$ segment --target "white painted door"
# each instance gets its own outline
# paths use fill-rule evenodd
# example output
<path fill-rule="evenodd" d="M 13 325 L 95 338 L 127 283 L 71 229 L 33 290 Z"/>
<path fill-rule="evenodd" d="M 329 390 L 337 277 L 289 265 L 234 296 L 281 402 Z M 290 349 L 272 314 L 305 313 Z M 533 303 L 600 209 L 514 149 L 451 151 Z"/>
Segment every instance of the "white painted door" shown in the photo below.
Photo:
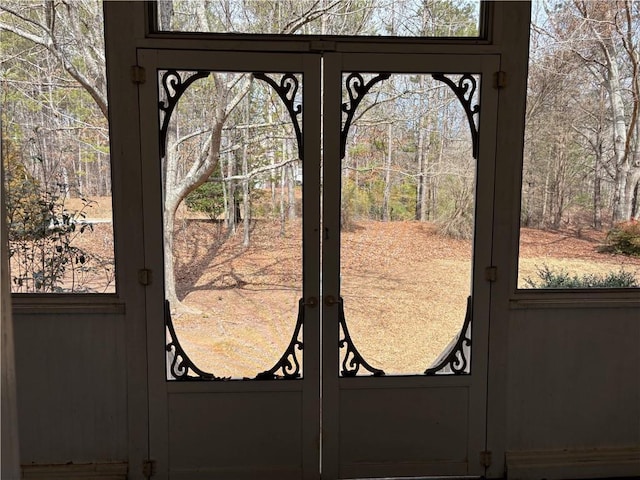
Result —
<path fill-rule="evenodd" d="M 147 247 L 147 324 L 150 425 L 150 457 L 156 461 L 156 476 L 170 479 L 345 478 L 484 474 L 479 454 L 484 450 L 490 283 L 485 280 L 485 267 L 490 266 L 496 102 L 497 92 L 487 83 L 499 66 L 496 56 L 380 54 L 298 54 L 140 50 L 138 58 L 147 78 L 140 88 L 145 243 Z M 431 179 L 452 197 L 450 201 L 474 233 L 472 242 L 458 241 L 468 258 L 461 263 L 454 252 L 425 251 L 425 238 L 440 238 L 434 223 L 409 221 L 397 178 L 408 175 Z M 190 208 L 178 207 L 172 219 L 171 196 L 211 162 L 200 196 L 190 196 Z M 173 262 L 176 296 L 164 273 Z M 422 156 L 421 172 L 408 172 L 415 155 Z M 425 283 L 424 270 L 437 271 L 440 281 Z M 363 196 L 377 187 L 384 191 L 366 202 Z M 172 244 L 167 244 L 168 223 L 174 223 Z M 451 308 L 442 313 L 442 299 L 451 299 Z M 373 260 L 363 252 L 382 252 Z M 417 131 L 437 133 L 415 137 Z M 453 316 L 443 323 L 438 315 Z M 443 184 L 459 182 L 447 190 Z"/>
<path fill-rule="evenodd" d="M 495 56 L 344 54 L 326 54 L 324 66 L 323 262 L 322 461 L 323 478 L 362 478 L 451 475 L 484 476 L 487 376 L 487 344 L 489 321 L 490 282 L 484 277 L 491 262 L 491 234 L 494 174 L 494 148 L 497 92 L 490 83 L 499 61 Z M 395 221 L 392 205 L 380 205 L 390 233 L 374 221 L 345 219 L 344 211 L 362 190 L 353 195 L 354 182 L 361 184 L 372 167 L 360 168 L 355 157 L 364 147 L 358 140 L 367 128 L 376 129 L 379 148 L 370 153 L 379 157 L 377 165 L 386 181 L 416 172 L 402 171 L 402 156 L 413 162 L 419 148 L 436 150 L 425 156 L 423 174 L 438 182 L 458 182 L 458 188 L 440 188 L 440 194 L 460 195 L 451 202 L 465 202 L 463 214 L 475 219 L 458 227 L 470 229 L 473 241 L 447 240 L 445 248 L 435 240 L 443 236 L 433 234 L 432 228 L 447 229 L 446 223 Z M 431 137 L 420 140 L 410 135 L 416 123 Z M 376 249 L 379 259 L 360 254 L 365 249 Z M 417 118 L 407 113 L 421 111 Z"/>
<path fill-rule="evenodd" d="M 319 242 L 320 66 L 318 59 L 310 56 L 141 50 L 138 64 L 146 70 L 146 82 L 140 86 L 144 168 L 145 236 L 152 279 L 147 291 L 148 354 L 150 426 L 150 458 L 155 459 L 158 478 L 185 479 L 280 479 L 319 478 L 319 258 Z M 273 185 L 280 206 L 282 184 L 271 177 L 291 175 L 294 165 L 300 173 L 304 199 L 296 197 L 301 188 L 292 193 L 304 221 L 290 220 L 272 238 L 256 233 L 247 249 L 234 243 L 244 237 L 240 220 L 234 235 L 218 214 L 194 215 L 181 206 L 174 223 L 174 252 L 178 302 L 166 302 L 171 294 L 162 267 L 168 262 L 162 248 L 168 232 L 163 215 L 174 189 L 194 177 L 212 151 L 216 156 L 209 176 L 217 194 L 204 193 L 205 199 L 226 199 L 235 221 L 236 209 L 241 210 L 240 193 L 218 182 L 221 177 L 246 177 L 254 190 L 263 189 L 267 198 Z M 263 224 L 279 223 L 254 205 L 254 233 Z M 252 170 L 263 168 L 266 175 L 248 176 L 241 166 L 250 154 Z M 291 252 L 272 249 L 272 242 L 289 247 Z M 250 150 L 237 149 L 239 143 L 252 146 Z M 265 268 L 273 270 L 268 277 L 261 272 Z M 243 189 L 242 179 L 233 187 Z M 220 143 L 213 150 L 210 142 Z"/>

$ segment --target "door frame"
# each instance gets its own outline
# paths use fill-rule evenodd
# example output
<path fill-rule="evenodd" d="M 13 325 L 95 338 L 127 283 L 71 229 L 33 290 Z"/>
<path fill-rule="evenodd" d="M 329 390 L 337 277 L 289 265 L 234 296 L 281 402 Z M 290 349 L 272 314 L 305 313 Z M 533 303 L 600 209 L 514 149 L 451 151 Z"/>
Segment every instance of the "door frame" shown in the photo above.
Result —
<path fill-rule="evenodd" d="M 438 71 L 444 73 L 477 73 L 483 69 L 482 105 L 494 105 L 481 111 L 483 126 L 490 115 L 497 118 L 497 95 L 484 86 L 489 70 L 494 71 L 499 63 L 498 56 L 450 56 L 431 54 L 351 54 L 329 53 L 324 55 L 324 99 L 320 95 L 320 69 L 320 56 L 312 54 L 303 55 L 217 52 L 214 56 L 208 53 L 164 50 L 139 50 L 139 64 L 146 68 L 205 69 L 227 71 L 299 72 L 303 64 L 305 76 L 303 123 L 305 158 L 318 160 L 303 162 L 304 189 L 303 298 L 339 298 L 340 244 L 340 157 L 339 152 L 340 132 L 323 135 L 324 158 L 320 160 L 318 130 L 321 117 L 315 116 L 324 102 L 324 129 L 341 125 L 340 101 L 327 108 L 327 98 L 341 98 L 341 84 L 327 80 L 331 75 L 341 77 L 343 71 L 413 73 Z M 489 233 L 476 236 L 473 263 L 473 309 L 475 318 L 486 318 L 487 322 L 474 322 L 474 339 L 483 338 L 482 342 L 474 342 L 472 369 L 482 373 L 463 379 L 412 377 L 343 379 L 326 372 L 338 372 L 338 308 L 324 301 L 318 309 L 311 303 L 305 309 L 304 337 L 306 341 L 302 385 L 303 404 L 304 478 L 314 478 L 314 469 L 321 461 L 316 447 L 322 430 L 322 473 L 324 478 L 340 478 L 345 472 L 340 463 L 339 392 L 352 382 L 364 385 L 375 381 L 375 388 L 445 388 L 448 383 L 457 388 L 475 383 L 472 405 L 478 405 L 472 410 L 486 414 L 488 326 L 490 288 L 479 265 L 488 266 L 491 255 L 491 237 Z M 165 375 L 165 353 L 157 347 L 164 344 L 165 331 L 153 319 L 164 318 L 159 298 L 165 299 L 163 282 L 156 282 L 147 288 L 149 360 L 150 457 L 158 460 L 158 469 L 163 473 L 171 468 L 160 459 L 169 458 L 169 420 L 170 408 L 166 399 L 170 394 L 245 391 L 272 391 L 260 383 L 250 387 L 236 382 L 185 385 L 178 382 L 159 382 L 152 379 Z M 495 142 L 480 141 L 480 159 L 489 158 L 477 171 L 479 192 L 493 191 Z M 468 452 L 484 450 L 486 435 L 486 416 L 470 417 L 472 433 L 469 437 Z M 142 141 L 143 171 L 150 172 L 159 157 L 157 142 Z M 478 194 L 476 204 L 476 223 L 492 218 L 493 196 Z M 161 184 L 147 175 L 143 188 L 145 199 L 162 199 Z M 162 265 L 162 249 L 157 239 L 162 235 L 150 235 L 148 241 L 156 243 L 145 250 L 157 256 L 147 259 L 148 265 Z M 157 107 L 156 88 L 148 88 L 140 94 L 141 111 Z M 146 214 L 144 227 L 147 232 L 162 231 L 162 216 L 157 209 L 156 215 Z M 157 127 L 156 122 L 143 121 L 142 138 L 154 138 L 149 128 Z M 444 68 L 415 68 L 421 60 L 450 66 Z M 471 461 L 465 474 L 482 475 L 485 470 L 471 467 Z M 320 185 L 322 181 L 324 218 L 320 224 Z M 483 128 L 485 138 L 496 137 Z M 320 162 L 325 170 L 321 181 Z M 320 266 L 320 248 L 324 262 Z M 320 381 L 323 395 L 320 402 Z M 320 232 L 324 240 L 320 247 Z"/>
<path fill-rule="evenodd" d="M 304 93 L 303 126 L 305 159 L 318 159 L 304 162 L 303 217 L 304 226 L 303 297 L 307 299 L 324 297 L 318 309 L 310 301 L 305 310 L 305 361 L 301 392 L 303 399 L 303 478 L 316 478 L 320 458 L 319 437 L 322 430 L 322 476 L 329 479 L 371 475 L 388 476 L 396 466 L 377 466 L 372 471 L 341 467 L 340 458 L 339 394 L 353 382 L 359 389 L 375 382 L 375 389 L 438 388 L 470 388 L 474 414 L 469 418 L 471 434 L 467 440 L 467 459 L 473 451 L 483 451 L 486 445 L 487 363 L 490 286 L 484 277 L 484 267 L 490 265 L 492 228 L 477 231 L 473 260 L 474 318 L 486 318 L 486 322 L 474 322 L 474 339 L 483 338 L 473 343 L 472 370 L 481 373 L 464 378 L 404 377 L 343 379 L 327 372 L 338 372 L 338 308 L 325 300 L 339 298 L 340 204 L 340 181 L 335 181 L 340 172 L 340 132 L 335 129 L 341 125 L 340 101 L 328 106 L 327 98 L 340 99 L 342 85 L 328 79 L 342 78 L 342 71 L 413 73 L 482 73 L 481 100 L 481 124 L 491 126 L 482 130 L 479 159 L 482 163 L 477 170 L 476 225 L 493 225 L 493 192 L 495 177 L 495 127 L 497 115 L 497 93 L 487 85 L 487 80 L 499 66 L 499 55 L 479 55 L 324 53 L 324 98 L 317 92 L 321 92 L 320 56 L 316 54 L 295 55 L 278 53 L 218 52 L 214 54 L 200 51 L 140 50 L 138 56 L 139 64 L 150 71 L 149 78 L 155 78 L 155 68 L 198 69 L 227 71 L 304 72 Z M 156 282 L 147 288 L 149 363 L 150 457 L 157 459 L 159 472 L 170 472 L 169 457 L 169 395 L 183 393 L 214 393 L 281 391 L 278 387 L 232 382 L 191 385 L 154 381 L 158 375 L 165 376 L 164 353 L 157 351 L 155 345 L 164 345 L 164 325 L 160 329 L 154 319 L 162 318 L 164 291 L 163 282 Z M 157 142 L 144 141 L 158 134 L 156 122 L 141 121 L 143 172 L 157 171 L 155 176 L 147 175 L 143 182 L 144 198 L 161 202 L 162 192 L 156 164 L 159 157 Z M 163 261 L 161 235 L 152 235 L 146 241 L 154 243 L 147 250 L 147 265 L 161 265 Z M 141 112 L 157 109 L 156 84 L 143 90 L 140 96 Z M 156 215 L 145 214 L 144 231 L 162 233 L 162 215 L 156 210 Z M 468 459 L 465 470 L 443 471 L 450 474 L 483 475 L 486 471 Z M 320 158 L 320 113 L 324 103 L 323 159 Z M 320 224 L 320 187 L 322 181 L 323 216 Z M 401 469 L 397 475 L 415 474 L 413 470 Z M 320 253 L 320 231 L 324 240 Z M 325 172 L 321 182 L 320 164 Z M 415 68 L 426 60 L 429 65 Z M 322 333 L 318 328 L 322 319 Z"/>
<path fill-rule="evenodd" d="M 372 51 L 365 43 L 372 43 L 376 51 L 464 54 L 495 54 L 501 56 L 500 69 L 506 76 L 508 83 L 500 88 L 497 166 L 500 173 L 495 194 L 493 265 L 498 268 L 498 280 L 493 284 L 491 304 L 493 315 L 490 334 L 490 359 L 488 402 L 487 447 L 492 453 L 492 463 L 487 472 L 487 478 L 498 478 L 504 475 L 504 454 L 509 444 L 508 405 L 509 318 L 512 312 L 510 303 L 516 270 L 514 260 L 517 256 L 521 162 L 527 76 L 527 58 L 531 7 L 530 2 L 487 2 L 485 10 L 485 37 L 480 39 L 403 39 L 399 42 L 390 42 L 385 39 L 348 39 L 343 46 L 331 39 L 290 38 L 282 42 L 276 38 L 221 37 L 163 32 L 155 33 L 150 2 L 104 2 L 106 48 L 115 231 L 119 295 L 126 307 L 124 316 L 127 359 L 126 386 L 126 406 L 128 414 L 127 457 L 131 479 L 144 480 L 142 462 L 153 459 L 149 452 L 149 418 L 145 292 L 150 287 L 140 285 L 137 279 L 138 270 L 147 267 L 143 230 L 143 204 L 139 189 L 144 173 L 141 169 L 141 146 L 138 115 L 139 85 L 128 75 L 132 66 L 137 64 L 137 49 L 142 48 L 205 49 L 211 51 L 243 51 L 248 49 L 287 52 L 307 52 L 317 50 Z"/>

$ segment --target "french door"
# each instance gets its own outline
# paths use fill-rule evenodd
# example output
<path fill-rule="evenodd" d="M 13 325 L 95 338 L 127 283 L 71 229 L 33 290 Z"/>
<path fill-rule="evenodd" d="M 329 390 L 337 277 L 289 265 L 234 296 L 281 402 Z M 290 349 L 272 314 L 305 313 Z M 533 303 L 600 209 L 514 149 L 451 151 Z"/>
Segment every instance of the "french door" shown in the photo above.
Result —
<path fill-rule="evenodd" d="M 197 51 L 139 50 L 138 59 L 147 74 L 140 93 L 146 255 L 148 383 L 150 420 L 149 457 L 155 461 L 157 478 L 186 479 L 326 478 L 331 479 L 450 475 L 483 476 L 486 425 L 487 363 L 490 289 L 485 270 L 490 264 L 497 94 L 488 81 L 498 69 L 497 56 L 413 54 L 215 52 Z M 197 186 L 184 203 L 174 201 Z"/>

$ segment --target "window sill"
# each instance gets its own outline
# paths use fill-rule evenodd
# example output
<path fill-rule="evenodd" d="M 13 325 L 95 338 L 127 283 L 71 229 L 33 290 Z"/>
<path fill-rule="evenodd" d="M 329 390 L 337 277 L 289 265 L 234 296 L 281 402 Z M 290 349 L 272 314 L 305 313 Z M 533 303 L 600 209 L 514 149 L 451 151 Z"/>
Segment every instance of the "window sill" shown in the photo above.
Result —
<path fill-rule="evenodd" d="M 513 310 L 524 309 L 567 308 L 575 309 L 586 308 L 640 308 L 640 289 L 636 288 L 629 289 L 551 289 L 529 290 L 519 290 L 509 299 L 509 308 Z"/>
<path fill-rule="evenodd" d="M 17 315 L 26 314 L 116 314 L 121 315 L 125 313 L 125 304 L 120 300 L 116 294 L 12 294 L 12 307 L 13 313 Z"/>

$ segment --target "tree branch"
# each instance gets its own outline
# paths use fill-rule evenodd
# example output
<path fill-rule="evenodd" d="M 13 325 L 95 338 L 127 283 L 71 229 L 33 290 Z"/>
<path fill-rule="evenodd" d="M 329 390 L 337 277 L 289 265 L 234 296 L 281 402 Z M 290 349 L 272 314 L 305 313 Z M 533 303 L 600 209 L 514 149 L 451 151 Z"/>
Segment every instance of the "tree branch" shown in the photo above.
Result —
<path fill-rule="evenodd" d="M 2 6 L 0 9 L 15 16 L 20 19 L 35 26 L 43 31 L 43 35 L 39 36 L 26 30 L 0 21 L 0 28 L 19 36 L 24 39 L 45 47 L 60 63 L 64 69 L 73 78 L 86 90 L 95 102 L 105 118 L 108 118 L 108 111 L 106 94 L 98 89 L 92 82 L 74 66 L 65 53 L 60 50 L 55 40 L 54 32 L 48 28 L 55 26 L 55 7 L 51 1 L 48 6 L 49 27 L 43 25 L 27 18 L 9 8 Z"/>
<path fill-rule="evenodd" d="M 300 160 L 297 158 L 293 158 L 280 162 L 276 164 L 272 164 L 256 168 L 244 175 L 235 175 L 218 179 L 212 179 L 209 181 L 222 181 L 227 182 L 237 180 L 247 180 L 260 174 L 269 171 L 281 168 L 295 162 Z"/>

